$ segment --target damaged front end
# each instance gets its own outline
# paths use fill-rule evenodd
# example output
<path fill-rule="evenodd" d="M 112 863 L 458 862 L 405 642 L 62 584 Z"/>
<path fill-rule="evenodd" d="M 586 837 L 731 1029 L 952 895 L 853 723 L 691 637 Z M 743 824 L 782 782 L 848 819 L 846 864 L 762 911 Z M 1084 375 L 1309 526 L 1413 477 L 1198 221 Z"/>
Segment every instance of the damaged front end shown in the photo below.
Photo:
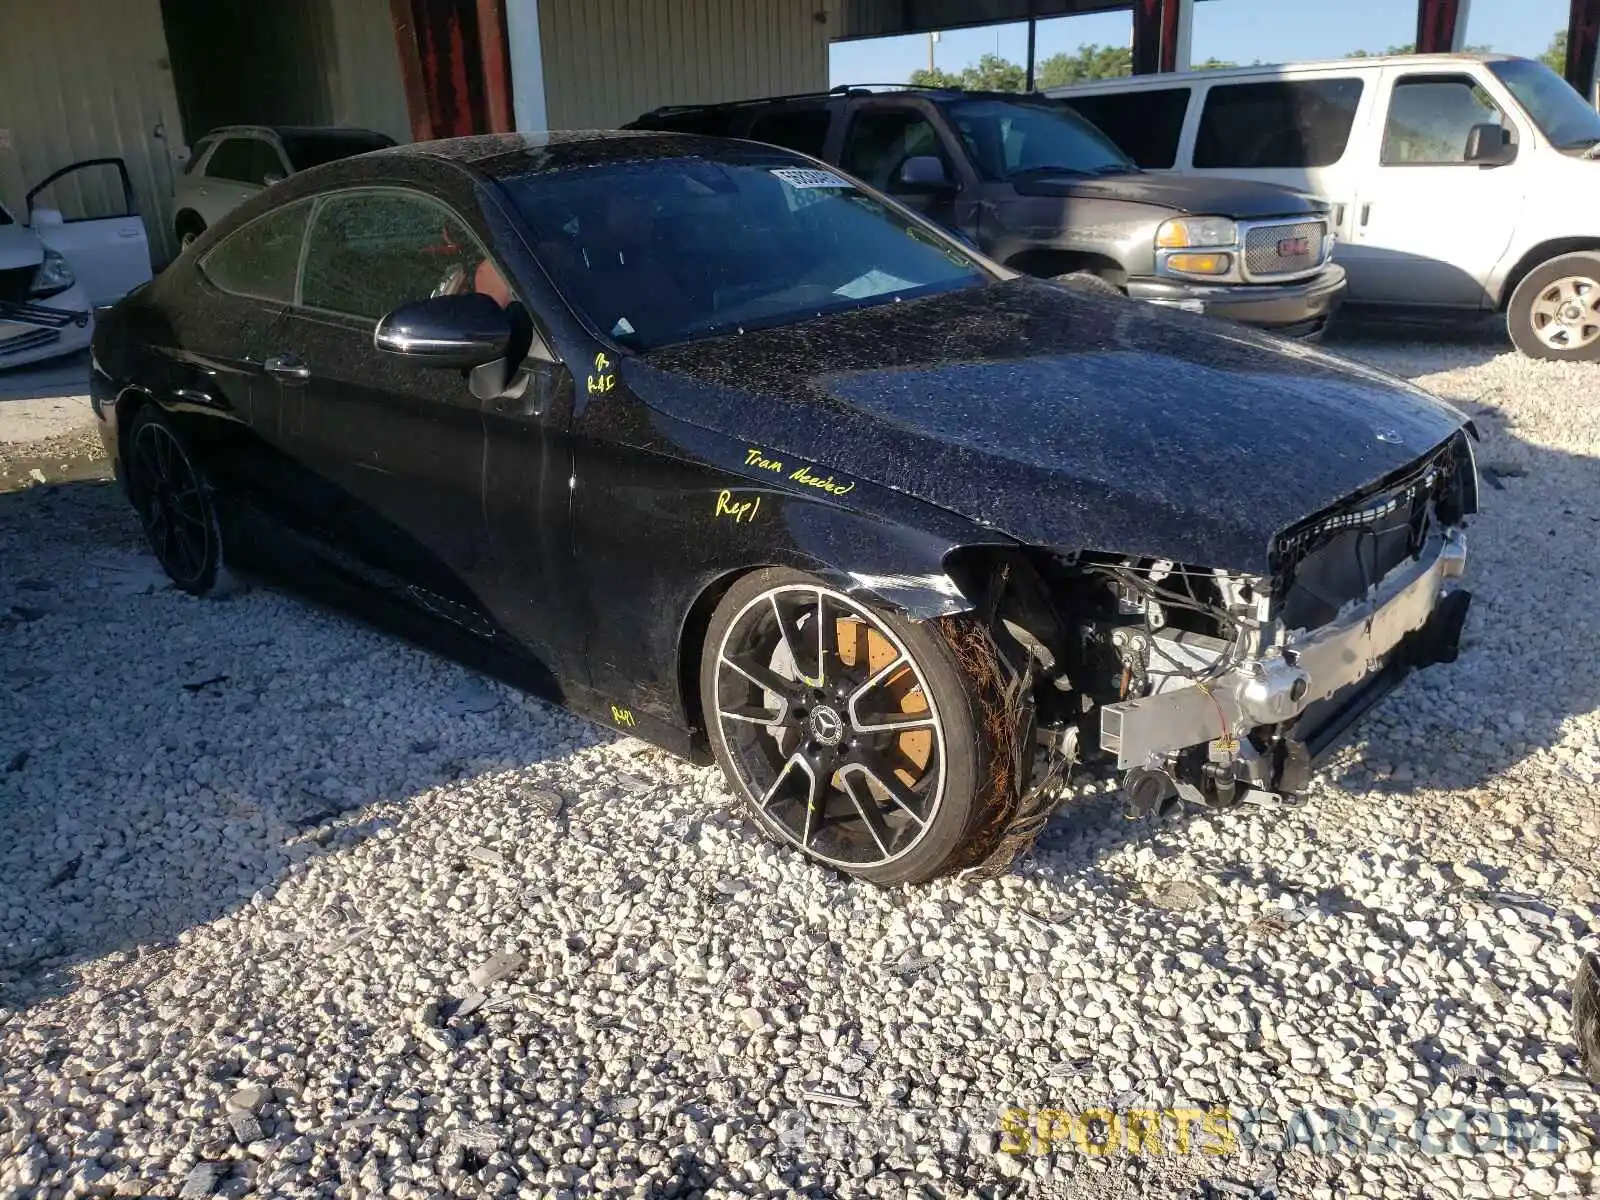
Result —
<path fill-rule="evenodd" d="M 1129 816 L 1143 815 L 1181 799 L 1218 807 L 1238 802 L 1246 792 L 1295 793 L 1306 789 L 1315 763 L 1355 721 L 1412 668 L 1454 660 L 1471 594 L 1456 587 L 1466 563 L 1465 517 L 1476 510 L 1475 470 L 1465 432 L 1417 462 L 1280 533 L 1271 548 L 1268 572 L 1252 575 L 1146 557 L 1093 554 L 1035 557 L 1030 589 L 1012 575 L 997 615 L 1032 659 L 1039 730 L 1046 736 L 1071 727 L 1087 758 L 1098 752 L 1122 771 Z"/>

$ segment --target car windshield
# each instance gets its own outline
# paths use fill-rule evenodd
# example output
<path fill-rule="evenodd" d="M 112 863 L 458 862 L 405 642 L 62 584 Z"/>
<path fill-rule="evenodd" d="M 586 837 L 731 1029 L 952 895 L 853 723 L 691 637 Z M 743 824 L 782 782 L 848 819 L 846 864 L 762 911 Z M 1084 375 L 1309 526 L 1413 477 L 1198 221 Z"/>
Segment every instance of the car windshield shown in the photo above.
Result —
<path fill-rule="evenodd" d="M 281 139 L 294 170 L 300 171 L 329 162 L 392 146 L 394 141 L 385 135 L 362 131 L 283 132 Z"/>
<path fill-rule="evenodd" d="M 1600 143 L 1600 113 L 1588 105 L 1574 88 L 1542 62 L 1518 59 L 1488 63 L 1490 69 L 1506 86 L 1553 145 L 1562 150 L 1584 149 Z"/>
<path fill-rule="evenodd" d="M 826 313 L 899 301 L 987 282 L 994 277 L 958 244 L 892 208 L 835 173 L 787 155 L 731 152 L 721 156 L 645 159 L 537 174 L 501 181 L 530 230 L 538 256 L 568 302 L 598 328 L 628 347 L 641 350 L 706 337 L 792 323 Z"/>
<path fill-rule="evenodd" d="M 1098 128 L 1062 103 L 1043 99 L 1022 101 L 983 99 L 958 102 L 949 106 L 949 113 L 980 173 L 990 181 L 1052 171 L 1091 175 L 1137 172 L 1137 166 Z"/>

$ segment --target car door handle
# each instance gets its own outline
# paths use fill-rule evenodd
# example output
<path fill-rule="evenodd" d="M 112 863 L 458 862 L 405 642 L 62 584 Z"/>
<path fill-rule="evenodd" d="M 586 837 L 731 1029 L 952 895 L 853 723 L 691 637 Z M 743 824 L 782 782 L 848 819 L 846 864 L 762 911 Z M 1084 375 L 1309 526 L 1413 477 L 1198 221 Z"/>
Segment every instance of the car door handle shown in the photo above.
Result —
<path fill-rule="evenodd" d="M 303 383 L 309 380 L 311 373 L 309 367 L 296 356 L 289 354 L 281 354 L 268 357 L 262 365 L 266 373 L 287 384 Z"/>
<path fill-rule="evenodd" d="M 1369 201 L 1361 206 L 1360 223 L 1361 227 L 1365 228 L 1368 224 L 1371 212 L 1372 205 Z"/>

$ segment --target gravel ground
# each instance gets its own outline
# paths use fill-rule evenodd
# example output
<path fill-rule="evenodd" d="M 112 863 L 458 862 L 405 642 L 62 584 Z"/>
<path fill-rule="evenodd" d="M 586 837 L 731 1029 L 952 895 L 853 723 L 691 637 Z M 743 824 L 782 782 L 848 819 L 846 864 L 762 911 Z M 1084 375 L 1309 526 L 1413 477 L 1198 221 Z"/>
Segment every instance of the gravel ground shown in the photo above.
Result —
<path fill-rule="evenodd" d="M 0 497 L 0 1195 L 609 1195 L 1459 1197 L 1596 1194 L 1600 1104 L 1573 1052 L 1567 993 L 1582 951 L 1600 945 L 1600 622 L 1589 590 L 1600 578 L 1600 414 L 1594 369 L 1531 363 L 1484 344 L 1362 341 L 1336 347 L 1458 399 L 1483 427 L 1484 510 L 1473 531 L 1474 618 L 1461 662 L 1414 677 L 1370 718 L 1298 808 L 1124 822 L 1106 780 L 1086 780 L 1028 860 L 1004 880 L 890 892 L 845 882 L 757 839 L 712 771 L 692 768 L 297 600 L 259 587 L 203 602 L 165 588 L 111 485 L 75 481 Z M 1203 1127 L 1172 1111 L 1225 1107 Z"/>

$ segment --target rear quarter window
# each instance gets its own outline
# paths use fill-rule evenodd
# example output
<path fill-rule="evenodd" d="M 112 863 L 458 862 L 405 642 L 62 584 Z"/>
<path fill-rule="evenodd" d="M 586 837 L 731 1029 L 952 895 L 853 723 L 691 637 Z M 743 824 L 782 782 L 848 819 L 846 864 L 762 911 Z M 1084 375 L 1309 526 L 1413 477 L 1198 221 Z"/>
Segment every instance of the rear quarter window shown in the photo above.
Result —
<path fill-rule="evenodd" d="M 641 128 L 664 131 L 709 136 L 734 136 L 735 114 L 729 110 L 712 109 L 646 116 L 636 123 Z"/>
<path fill-rule="evenodd" d="M 1061 98 L 1072 108 L 1107 135 L 1139 166 L 1150 169 L 1172 168 L 1176 162 L 1179 142 L 1192 91 L 1188 86 Z"/>
<path fill-rule="evenodd" d="M 831 113 L 825 108 L 809 107 L 784 109 L 763 114 L 756 117 L 745 136 L 750 139 L 776 145 L 815 157 L 822 157 L 831 122 Z"/>
<path fill-rule="evenodd" d="M 1338 162 L 1344 155 L 1364 87 L 1359 77 L 1211 85 L 1207 94 L 1192 159 L 1195 168 L 1252 169 L 1324 167 Z"/>
<path fill-rule="evenodd" d="M 313 201 L 306 199 L 265 214 L 229 235 L 207 253 L 199 265 L 200 272 L 219 289 L 238 295 L 285 304 L 293 302 L 302 244 Z"/>

